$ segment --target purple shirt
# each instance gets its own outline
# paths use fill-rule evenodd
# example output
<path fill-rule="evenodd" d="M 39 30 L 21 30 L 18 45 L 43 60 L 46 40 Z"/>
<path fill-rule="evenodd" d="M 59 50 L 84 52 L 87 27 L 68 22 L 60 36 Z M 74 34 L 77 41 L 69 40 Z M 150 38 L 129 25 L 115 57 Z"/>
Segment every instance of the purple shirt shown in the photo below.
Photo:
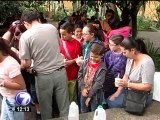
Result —
<path fill-rule="evenodd" d="M 117 75 L 120 74 L 120 76 L 118 77 L 122 78 L 125 72 L 125 68 L 127 59 L 123 54 L 117 54 L 112 51 L 108 51 L 104 56 L 104 62 L 106 65 L 108 71 L 106 77 L 104 88 L 105 89 L 108 91 L 113 91 L 111 90 L 115 89 L 114 81 L 115 77 L 119 76 Z"/>

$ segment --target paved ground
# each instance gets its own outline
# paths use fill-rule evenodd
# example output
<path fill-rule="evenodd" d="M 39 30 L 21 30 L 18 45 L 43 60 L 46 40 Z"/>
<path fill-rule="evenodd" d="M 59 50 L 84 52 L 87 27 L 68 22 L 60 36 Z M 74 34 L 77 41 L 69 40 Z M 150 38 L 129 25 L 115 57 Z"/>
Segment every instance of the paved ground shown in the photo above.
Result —
<path fill-rule="evenodd" d="M 138 31 L 138 36 L 141 37 L 148 39 L 149 39 L 149 40 L 154 42 L 155 47 L 159 47 L 160 49 L 160 31 L 156 32 L 144 31 Z"/>

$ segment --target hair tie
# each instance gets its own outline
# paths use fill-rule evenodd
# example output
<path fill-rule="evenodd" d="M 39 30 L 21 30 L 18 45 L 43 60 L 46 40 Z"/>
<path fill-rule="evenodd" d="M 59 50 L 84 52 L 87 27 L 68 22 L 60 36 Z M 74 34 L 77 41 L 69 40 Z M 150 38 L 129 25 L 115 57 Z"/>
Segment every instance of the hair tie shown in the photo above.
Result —
<path fill-rule="evenodd" d="M 99 25 L 97 24 L 92 24 L 93 27 L 98 29 Z"/>

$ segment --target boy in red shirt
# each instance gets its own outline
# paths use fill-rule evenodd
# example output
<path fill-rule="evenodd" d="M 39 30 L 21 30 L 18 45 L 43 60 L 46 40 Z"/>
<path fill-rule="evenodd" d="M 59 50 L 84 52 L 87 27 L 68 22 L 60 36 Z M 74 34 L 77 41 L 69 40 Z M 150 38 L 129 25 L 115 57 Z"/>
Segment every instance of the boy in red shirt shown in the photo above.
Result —
<path fill-rule="evenodd" d="M 67 75 L 68 79 L 68 83 L 69 97 L 70 102 L 75 101 L 76 101 L 76 81 L 78 73 L 79 67 L 76 63 L 76 60 L 79 55 L 80 57 L 81 51 L 81 45 L 76 39 L 72 38 L 72 34 L 74 29 L 74 26 L 70 25 L 72 24 L 66 23 L 60 27 L 61 43 L 61 47 L 60 45 L 61 51 L 62 55 L 63 53 L 64 58 Z"/>
<path fill-rule="evenodd" d="M 105 77 L 107 70 L 105 66 L 104 62 L 102 62 L 102 58 L 105 50 L 103 45 L 100 45 L 100 43 L 93 43 L 91 46 L 90 55 L 89 59 L 85 60 L 83 64 L 80 67 L 80 69 L 78 73 L 78 78 L 79 88 L 81 91 L 81 96 L 80 100 L 81 112 L 82 113 L 90 112 L 90 110 L 93 111 L 97 108 L 98 105 L 102 103 L 103 97 L 103 93 L 102 89 L 105 79 Z"/>

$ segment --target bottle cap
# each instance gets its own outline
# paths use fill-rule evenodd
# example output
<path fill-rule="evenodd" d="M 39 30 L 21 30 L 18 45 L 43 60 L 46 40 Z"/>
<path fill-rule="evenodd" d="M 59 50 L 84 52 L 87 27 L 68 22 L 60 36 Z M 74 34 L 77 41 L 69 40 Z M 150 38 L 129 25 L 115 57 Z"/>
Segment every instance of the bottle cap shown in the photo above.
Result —
<path fill-rule="evenodd" d="M 72 106 L 77 104 L 73 101 L 72 103 L 71 101 L 71 104 Z"/>
<path fill-rule="evenodd" d="M 99 105 L 98 108 L 103 108 L 102 105 Z"/>

